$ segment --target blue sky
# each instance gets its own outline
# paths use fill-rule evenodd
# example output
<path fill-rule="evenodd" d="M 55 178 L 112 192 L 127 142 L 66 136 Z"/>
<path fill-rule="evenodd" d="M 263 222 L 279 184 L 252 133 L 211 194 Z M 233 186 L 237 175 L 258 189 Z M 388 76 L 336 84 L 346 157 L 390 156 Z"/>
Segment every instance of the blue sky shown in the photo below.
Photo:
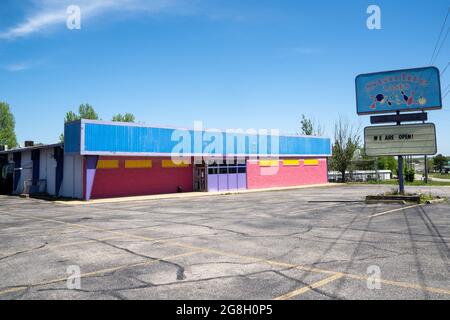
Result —
<path fill-rule="evenodd" d="M 359 73 L 428 66 L 444 18 L 450 4 L 448 0 L 382 1 L 219 0 L 101 0 L 34 0 L 30 1 L 2 0 L 0 6 L 0 100 L 9 102 L 16 118 L 16 131 L 20 142 L 29 139 L 46 143 L 56 142 L 63 129 L 63 117 L 68 110 L 76 110 L 79 104 L 87 102 L 93 105 L 103 120 L 110 120 L 114 113 L 133 112 L 140 123 L 182 126 L 192 126 L 195 120 L 202 120 L 206 128 L 276 128 L 285 133 L 297 133 L 302 113 L 322 123 L 328 136 L 332 135 L 334 122 L 340 115 L 357 125 L 369 125 L 369 116 L 356 116 L 354 78 Z M 449 95 L 442 111 L 430 111 L 429 119 L 437 124 L 439 152 L 450 154 Z M 71 4 L 79 5 L 82 11 L 81 30 L 67 30 L 66 25 L 66 7 Z M 366 26 L 367 8 L 371 3 L 381 7 L 382 30 L 368 30 Z M 442 69 L 450 60 L 450 35 L 434 64 Z M 443 89 L 450 83 L 450 70 L 441 79 Z"/>

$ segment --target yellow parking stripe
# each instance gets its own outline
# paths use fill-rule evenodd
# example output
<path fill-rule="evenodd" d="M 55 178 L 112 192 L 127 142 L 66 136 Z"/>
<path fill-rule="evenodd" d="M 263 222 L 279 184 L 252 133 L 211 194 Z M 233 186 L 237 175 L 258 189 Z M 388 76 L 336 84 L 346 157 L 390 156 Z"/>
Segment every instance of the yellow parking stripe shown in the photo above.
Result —
<path fill-rule="evenodd" d="M 11 213 L 4 211 L 0 211 L 2 213 L 9 215 L 38 220 L 51 222 L 79 227 L 97 231 L 107 232 L 112 234 L 121 235 L 131 238 L 143 240 L 175 247 L 185 248 L 199 251 L 200 252 L 211 253 L 223 256 L 232 257 L 254 261 L 256 263 L 266 263 L 270 265 L 290 268 L 294 268 L 299 270 L 317 273 L 328 274 L 335 276 L 342 274 L 342 276 L 354 279 L 366 281 L 370 277 L 368 276 L 356 275 L 347 273 L 341 273 L 329 270 L 316 268 L 300 265 L 254 257 L 237 254 L 219 250 L 199 247 L 183 243 L 176 242 L 170 239 L 164 240 L 142 236 L 131 234 L 130 233 L 114 231 L 97 227 L 90 226 L 72 223 L 51 219 L 19 214 L 15 213 Z M 441 288 L 425 287 L 412 283 L 387 280 L 381 279 L 381 283 L 394 286 L 414 289 L 443 294 L 450 295 L 450 290 Z M 0 290 L 0 295 L 3 293 Z M 406 209 L 407 207 L 401 208 Z"/>
<path fill-rule="evenodd" d="M 336 273 L 336 274 L 332 276 L 319 281 L 312 284 L 293 291 L 280 296 L 274 299 L 275 300 L 287 300 L 305 293 L 316 288 L 323 286 L 344 276 L 342 273 Z"/>
<path fill-rule="evenodd" d="M 149 265 L 165 260 L 175 259 L 176 258 L 190 256 L 202 252 L 202 250 L 193 251 L 181 254 L 164 257 L 149 261 L 138 262 L 138 263 L 122 265 L 118 266 L 81 274 L 79 278 L 83 278 L 95 276 L 124 269 L 135 267 Z M 9 288 L 2 291 L 0 291 L 0 296 L 5 294 L 24 290 L 28 288 L 48 285 L 60 282 L 67 281 L 68 277 L 63 277 L 57 279 L 45 281 L 33 284 L 26 286 L 22 286 L 13 288 Z"/>

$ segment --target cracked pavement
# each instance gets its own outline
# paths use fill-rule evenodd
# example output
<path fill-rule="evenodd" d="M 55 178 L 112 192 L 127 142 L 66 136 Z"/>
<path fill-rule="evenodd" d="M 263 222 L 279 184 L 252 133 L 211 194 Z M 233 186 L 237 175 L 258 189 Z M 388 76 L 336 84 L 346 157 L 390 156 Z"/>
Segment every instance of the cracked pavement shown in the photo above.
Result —
<path fill-rule="evenodd" d="M 73 206 L 34 199 L 0 196 L 0 299 L 273 299 L 294 292 L 289 298 L 295 299 L 450 299 L 449 259 L 450 223 L 450 204 L 446 203 L 408 208 L 376 217 L 372 215 L 403 207 L 397 204 L 366 204 L 360 201 L 367 195 L 389 190 L 390 186 L 366 186 L 358 185 L 201 197 L 90 204 Z M 67 289 L 67 267 L 77 265 L 81 272 L 81 289 Z M 368 289 L 368 269 L 376 265 L 381 272 L 381 289 Z M 421 192 L 430 192 L 449 197 L 450 188 L 438 188 L 421 188 Z"/>

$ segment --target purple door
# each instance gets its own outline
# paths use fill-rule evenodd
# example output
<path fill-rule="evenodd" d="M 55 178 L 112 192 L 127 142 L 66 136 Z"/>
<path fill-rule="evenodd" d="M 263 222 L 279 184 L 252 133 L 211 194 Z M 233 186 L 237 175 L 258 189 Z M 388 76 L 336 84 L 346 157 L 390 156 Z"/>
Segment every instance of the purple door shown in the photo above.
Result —
<path fill-rule="evenodd" d="M 246 167 L 242 166 L 230 165 L 231 166 L 223 165 L 220 166 L 212 166 L 208 168 L 208 178 L 207 183 L 208 187 L 208 191 L 212 192 L 234 190 L 247 189 L 246 176 Z"/>
<path fill-rule="evenodd" d="M 237 176 L 238 186 L 237 184 L 237 189 L 245 189 L 247 188 L 246 179 L 246 173 L 238 173 Z"/>
<path fill-rule="evenodd" d="M 219 175 L 215 174 L 208 174 L 208 191 L 211 192 L 217 192 L 218 190 L 218 179 Z"/>
<path fill-rule="evenodd" d="M 228 179 L 227 174 L 219 174 L 218 177 L 218 191 L 227 191 L 228 189 Z"/>
<path fill-rule="evenodd" d="M 238 178 L 237 174 L 233 173 L 234 174 L 228 174 L 228 190 L 237 190 L 238 188 Z"/>

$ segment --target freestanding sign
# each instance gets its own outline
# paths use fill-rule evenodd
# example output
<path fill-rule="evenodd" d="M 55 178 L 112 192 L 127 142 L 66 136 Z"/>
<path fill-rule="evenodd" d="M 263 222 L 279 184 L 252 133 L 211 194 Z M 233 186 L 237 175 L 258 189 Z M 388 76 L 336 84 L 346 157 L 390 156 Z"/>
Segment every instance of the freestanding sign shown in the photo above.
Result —
<path fill-rule="evenodd" d="M 431 123 L 427 124 L 416 124 L 396 126 L 378 126 L 366 127 L 364 131 L 365 150 L 366 156 L 389 156 L 406 155 L 410 156 L 417 155 L 434 155 L 437 153 L 436 132 L 434 124 Z"/>
<path fill-rule="evenodd" d="M 383 113 L 437 109 L 442 109 L 442 102 L 440 84 L 440 71 L 435 67 L 426 67 L 411 69 L 363 74 L 356 77 L 356 89 L 357 111 L 359 115 Z"/>
<path fill-rule="evenodd" d="M 413 111 L 422 111 L 436 109 L 442 109 L 442 100 L 440 84 L 440 71 L 435 67 L 418 68 L 363 74 L 357 76 L 355 80 L 356 88 L 357 115 L 397 113 L 396 115 L 372 116 L 371 123 L 387 123 L 395 121 L 398 126 L 381 126 L 365 128 L 365 150 L 367 156 L 398 156 L 398 173 L 400 194 L 404 194 L 403 163 L 403 155 L 425 155 L 425 164 L 427 155 L 433 155 L 437 153 L 436 144 L 436 132 L 434 124 L 404 125 L 400 122 L 426 121 L 428 115 L 418 113 L 405 115 L 400 112 Z"/>

